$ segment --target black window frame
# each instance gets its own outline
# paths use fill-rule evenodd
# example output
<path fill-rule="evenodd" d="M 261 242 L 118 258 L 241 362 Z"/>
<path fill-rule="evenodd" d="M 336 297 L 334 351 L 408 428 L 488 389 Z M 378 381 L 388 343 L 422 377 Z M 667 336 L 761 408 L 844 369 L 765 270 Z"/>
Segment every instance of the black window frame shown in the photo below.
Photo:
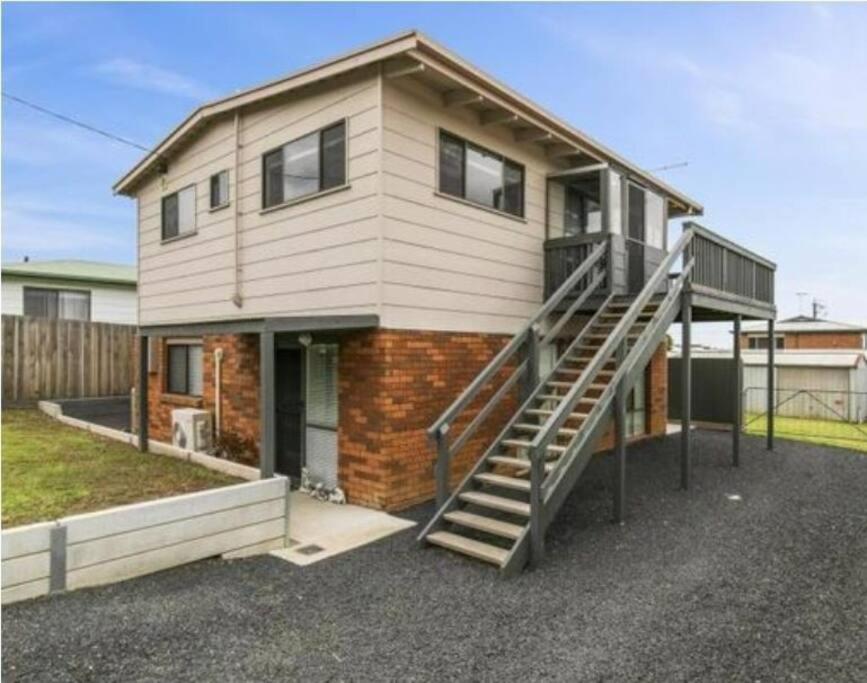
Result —
<path fill-rule="evenodd" d="M 260 167 L 262 176 L 261 191 L 261 204 L 262 210 L 274 209 L 313 197 L 328 191 L 339 189 L 348 185 L 348 121 L 344 118 L 280 144 L 280 145 L 268 150 L 262 154 Z M 277 153 L 282 154 L 284 148 L 312 135 L 317 135 L 318 173 L 318 182 L 317 189 L 288 199 L 281 195 L 281 200 L 268 204 L 268 159 Z M 343 128 L 342 145 L 342 158 L 341 171 L 336 181 L 326 185 L 326 179 L 329 174 L 323 161 L 325 157 L 325 134 L 339 127 Z M 281 170 L 283 162 L 281 157 Z"/>
<path fill-rule="evenodd" d="M 89 322 L 92 320 L 92 293 L 90 290 L 78 289 L 68 289 L 53 287 L 45 287 L 24 285 L 22 289 L 22 315 L 30 317 L 36 317 L 55 320 L 67 320 Z M 60 295 L 63 293 L 70 293 L 78 295 L 85 295 L 87 302 L 87 317 L 83 319 L 81 318 L 64 318 L 59 315 L 60 311 Z M 53 294 L 54 302 L 53 308 L 55 315 L 45 315 L 28 313 L 27 308 L 28 293 Z"/>
<path fill-rule="evenodd" d="M 196 215 L 197 213 L 197 197 L 196 184 L 192 183 L 179 189 L 172 193 L 165 195 L 161 198 L 161 240 L 165 242 L 196 234 L 198 228 Z M 192 229 L 185 232 L 180 232 L 180 194 L 188 190 L 193 190 L 193 224 Z M 173 198 L 176 202 L 177 210 L 177 215 L 176 232 L 172 235 L 166 235 L 166 228 L 167 224 L 166 215 L 166 206 Z"/>
<path fill-rule="evenodd" d="M 526 209 L 526 170 L 525 166 L 506 156 L 453 133 L 441 127 L 438 131 L 437 144 L 437 192 L 450 197 L 454 197 L 478 207 L 521 219 L 525 219 Z M 503 208 L 492 206 L 467 198 L 467 152 L 469 148 L 473 148 L 478 152 L 497 158 L 502 163 L 501 182 L 500 190 L 503 198 Z M 449 138 L 451 142 L 462 144 L 461 165 L 461 193 L 457 194 L 444 187 L 443 178 L 443 161 L 442 157 L 443 143 L 443 138 Z M 506 206 L 507 202 L 507 195 L 506 174 L 509 167 L 520 172 L 520 206 L 517 212 L 509 210 Z"/>
<path fill-rule="evenodd" d="M 209 185 L 209 209 L 214 210 L 224 208 L 230 205 L 231 201 L 230 176 L 229 169 L 224 169 L 210 176 Z M 226 195 L 224 201 L 215 203 L 215 180 L 217 192 L 219 188 L 220 179 L 224 174 L 226 178 Z"/>
<path fill-rule="evenodd" d="M 201 397 L 203 394 L 194 394 L 190 392 L 190 350 L 193 346 L 202 350 L 202 362 L 204 365 L 204 354 L 202 342 L 186 341 L 181 342 L 167 342 L 165 354 L 165 387 L 166 393 L 174 395 L 182 395 L 196 397 Z M 172 376 L 172 352 L 178 350 L 182 351 L 184 355 L 184 368 L 183 387 L 179 388 L 173 385 Z M 204 366 L 201 373 L 204 374 Z"/>

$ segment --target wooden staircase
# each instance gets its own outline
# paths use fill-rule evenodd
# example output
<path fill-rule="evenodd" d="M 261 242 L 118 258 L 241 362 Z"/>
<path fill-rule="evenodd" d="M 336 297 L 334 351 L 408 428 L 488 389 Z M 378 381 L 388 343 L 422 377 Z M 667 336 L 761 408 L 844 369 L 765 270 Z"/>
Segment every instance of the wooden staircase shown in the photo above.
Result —
<path fill-rule="evenodd" d="M 692 263 L 676 279 L 668 281 L 665 294 L 658 293 L 674 258 L 687 242 L 683 238 L 637 297 L 608 296 L 589 321 L 563 349 L 550 372 L 532 385 L 521 405 L 458 487 L 442 499 L 435 515 L 419 535 L 419 541 L 490 563 L 508 575 L 522 570 L 531 557 L 540 555 L 545 531 L 586 466 L 612 416 L 612 407 L 616 391 L 629 392 L 679 312 L 681 290 Z M 521 333 L 534 350 L 539 333 L 532 323 Z M 499 357 L 484 372 L 489 376 L 504 363 Z M 455 404 L 467 404 L 473 395 L 468 389 Z M 512 376 L 511 382 L 520 374 L 526 362 Z M 439 453 L 449 455 L 448 447 Z"/>

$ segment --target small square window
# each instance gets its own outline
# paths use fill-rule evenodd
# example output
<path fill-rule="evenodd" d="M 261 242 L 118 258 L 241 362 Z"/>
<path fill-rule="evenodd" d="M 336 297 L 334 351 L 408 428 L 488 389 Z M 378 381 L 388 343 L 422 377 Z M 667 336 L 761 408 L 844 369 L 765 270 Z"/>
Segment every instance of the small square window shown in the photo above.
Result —
<path fill-rule="evenodd" d="M 210 181 L 210 208 L 214 209 L 223 207 L 229 205 L 229 171 L 225 170 L 211 176 Z"/>
<path fill-rule="evenodd" d="M 196 229 L 196 197 L 195 186 L 193 185 L 166 196 L 162 198 L 162 239 L 166 240 L 183 235 L 194 233 Z"/>
<path fill-rule="evenodd" d="M 201 396 L 203 388 L 203 358 L 202 345 L 198 343 L 179 343 L 169 342 L 167 346 L 166 381 L 166 388 L 169 393 Z"/>

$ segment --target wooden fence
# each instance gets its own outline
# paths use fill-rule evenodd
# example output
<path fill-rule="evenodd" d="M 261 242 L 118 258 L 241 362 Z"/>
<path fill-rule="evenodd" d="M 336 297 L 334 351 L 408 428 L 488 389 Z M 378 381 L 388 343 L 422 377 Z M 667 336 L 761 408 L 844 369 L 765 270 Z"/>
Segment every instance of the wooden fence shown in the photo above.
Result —
<path fill-rule="evenodd" d="M 57 398 L 72 398 L 128 394 L 133 384 L 134 370 L 132 362 L 136 327 L 127 325 L 2 315 L 2 319 L 3 401 L 15 403 Z"/>

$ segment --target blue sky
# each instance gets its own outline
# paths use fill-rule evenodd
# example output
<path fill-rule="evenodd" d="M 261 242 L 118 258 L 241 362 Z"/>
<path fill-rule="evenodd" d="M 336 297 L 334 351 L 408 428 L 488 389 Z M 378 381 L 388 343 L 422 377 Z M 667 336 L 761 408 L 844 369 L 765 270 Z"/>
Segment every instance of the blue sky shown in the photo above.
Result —
<path fill-rule="evenodd" d="M 688 159 L 689 165 L 659 175 L 706 205 L 705 223 L 778 262 L 777 296 L 781 317 L 799 312 L 796 292 L 804 291 L 826 302 L 830 319 L 867 321 L 867 5 L 505 4 L 162 4 L 3 4 L 3 90 L 152 146 L 197 104 L 404 29 L 416 27 L 647 169 Z M 2 259 L 82 258 L 134 262 L 134 203 L 111 195 L 111 184 L 138 159 L 140 152 L 58 122 L 4 99 L 2 122 Z M 704 325 L 697 340 L 721 342 L 728 335 Z"/>

